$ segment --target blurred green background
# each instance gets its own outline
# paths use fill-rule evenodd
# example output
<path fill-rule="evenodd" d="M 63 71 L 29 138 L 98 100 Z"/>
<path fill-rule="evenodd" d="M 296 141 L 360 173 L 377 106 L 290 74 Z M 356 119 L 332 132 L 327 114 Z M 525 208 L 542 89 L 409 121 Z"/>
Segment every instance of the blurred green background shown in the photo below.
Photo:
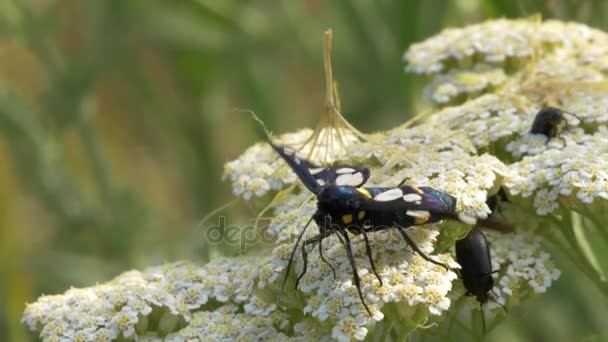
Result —
<path fill-rule="evenodd" d="M 421 105 L 421 80 L 403 72 L 402 52 L 413 42 L 427 38 L 446 26 L 459 26 L 494 17 L 519 17 L 541 12 L 546 17 L 581 21 L 604 30 L 608 25 L 608 7 L 602 0 L 526 1 L 491 0 L 428 1 L 303 0 L 299 1 L 169 0 L 1 0 L 0 11 L 0 341 L 19 341 L 31 338 L 19 322 L 25 303 L 34 301 L 39 295 L 61 293 L 71 286 L 87 286 L 109 279 L 122 271 L 186 258 L 202 263 L 217 255 L 238 253 L 234 246 L 206 245 L 197 226 L 206 213 L 233 199 L 228 185 L 221 182 L 222 165 L 257 140 L 251 119 L 234 108 L 253 109 L 276 133 L 314 125 L 323 105 L 322 32 L 329 27 L 334 29 L 333 72 L 340 86 L 343 114 L 363 132 L 390 128 L 408 119 Z M 573 269 L 566 259 L 560 258 L 563 278 L 544 296 L 513 309 L 506 324 L 494 331 L 490 340 L 505 341 L 573 340 L 595 341 L 608 340 L 607 301 Z M 257 214 L 241 202 L 226 211 L 232 222 L 244 222 Z"/>

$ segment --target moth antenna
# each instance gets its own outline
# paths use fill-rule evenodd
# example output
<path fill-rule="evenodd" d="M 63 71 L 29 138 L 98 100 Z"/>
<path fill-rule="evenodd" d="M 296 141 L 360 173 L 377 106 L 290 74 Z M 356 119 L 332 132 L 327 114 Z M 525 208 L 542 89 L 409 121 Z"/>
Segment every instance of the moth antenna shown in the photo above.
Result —
<path fill-rule="evenodd" d="M 259 134 L 263 136 L 270 141 L 272 141 L 272 134 L 267 128 L 265 124 L 252 110 L 235 108 L 237 109 L 234 109 L 236 112 L 249 114 L 253 120 L 254 121 L 259 124 L 258 131 Z"/>

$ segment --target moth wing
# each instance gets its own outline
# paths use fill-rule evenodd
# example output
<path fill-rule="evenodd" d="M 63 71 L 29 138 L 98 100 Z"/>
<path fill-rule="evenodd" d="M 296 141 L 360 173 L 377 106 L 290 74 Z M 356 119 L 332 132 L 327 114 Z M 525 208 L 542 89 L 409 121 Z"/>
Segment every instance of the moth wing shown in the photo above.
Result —
<path fill-rule="evenodd" d="M 426 211 L 433 214 L 448 215 L 452 213 L 454 209 L 456 201 L 452 196 L 438 190 L 428 187 L 423 187 L 419 188 L 410 186 L 401 186 L 392 188 L 368 188 L 373 197 L 361 204 L 362 209 L 373 210 L 382 212 L 397 211 L 401 212 L 414 211 Z"/>
<path fill-rule="evenodd" d="M 343 166 L 321 167 L 311 162 L 300 157 L 294 152 L 289 150 L 282 146 L 269 142 L 272 147 L 290 167 L 306 187 L 313 193 L 318 194 L 322 189 L 328 185 L 348 186 L 359 187 L 365 184 L 370 176 L 370 172 L 368 168 L 360 167 Z"/>
<path fill-rule="evenodd" d="M 449 215 L 453 213 L 456 207 L 456 198 L 442 191 L 429 187 L 421 187 L 417 190 L 420 190 L 424 192 L 422 204 L 431 212 L 436 214 Z"/>
<path fill-rule="evenodd" d="M 316 179 L 325 181 L 328 184 L 340 186 L 346 186 L 359 187 L 365 184 L 370 177 L 370 173 L 369 169 L 362 167 L 340 166 L 334 166 L 326 168 L 313 170 L 316 171 L 313 175 Z"/>
<path fill-rule="evenodd" d="M 298 156 L 295 152 L 288 150 L 284 147 L 273 143 L 270 140 L 269 143 L 272 147 L 290 167 L 293 171 L 306 187 L 310 191 L 317 195 L 328 182 L 318 180 L 320 179 L 312 174 L 318 169 L 324 169 Z"/>

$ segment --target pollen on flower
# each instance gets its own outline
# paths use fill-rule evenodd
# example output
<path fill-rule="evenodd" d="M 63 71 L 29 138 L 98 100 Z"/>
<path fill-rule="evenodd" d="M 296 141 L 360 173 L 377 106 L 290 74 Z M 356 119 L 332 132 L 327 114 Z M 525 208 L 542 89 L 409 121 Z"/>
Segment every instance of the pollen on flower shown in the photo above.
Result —
<path fill-rule="evenodd" d="M 332 337 L 338 341 L 343 341 L 347 342 L 353 340 L 363 340 L 367 334 L 367 329 L 360 324 L 355 318 L 351 317 L 347 317 L 344 319 L 340 320 L 333 330 Z"/>
<path fill-rule="evenodd" d="M 446 296 L 447 292 L 443 287 L 437 286 L 432 285 L 425 288 L 422 295 L 423 301 L 430 304 L 428 308 L 430 313 L 434 315 L 438 315 L 449 308 L 450 300 Z"/>
<path fill-rule="evenodd" d="M 483 91 L 491 89 L 505 82 L 507 78 L 503 70 L 499 68 L 495 69 L 481 67 L 476 70 L 455 70 L 448 73 L 437 76 L 425 89 L 425 95 L 437 104 L 443 104 L 452 102 L 461 97 L 474 95 Z"/>

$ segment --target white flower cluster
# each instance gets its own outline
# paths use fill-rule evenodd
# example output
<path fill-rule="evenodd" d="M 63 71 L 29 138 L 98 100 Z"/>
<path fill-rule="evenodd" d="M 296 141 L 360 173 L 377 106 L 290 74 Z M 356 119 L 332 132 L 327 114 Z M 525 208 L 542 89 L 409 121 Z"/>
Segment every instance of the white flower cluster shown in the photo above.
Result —
<path fill-rule="evenodd" d="M 533 204 L 538 215 L 546 215 L 554 211 L 561 205 L 565 208 L 576 209 L 581 203 L 590 204 L 596 199 L 603 201 L 608 199 L 608 146 L 607 131 L 606 127 L 601 127 L 594 135 L 582 135 L 578 143 L 570 143 L 560 149 L 549 149 L 533 156 L 525 156 L 522 160 L 511 165 L 512 173 L 505 183 L 511 194 L 526 197 L 534 196 Z"/>
<path fill-rule="evenodd" d="M 490 21 L 457 29 L 446 29 L 439 34 L 420 43 L 413 44 L 404 55 L 404 60 L 407 64 L 407 71 L 423 74 L 433 74 L 445 71 L 448 66 L 467 66 L 471 64 L 494 64 L 501 65 L 506 62 L 524 62 L 537 56 L 539 52 L 551 51 L 553 47 L 565 47 L 576 53 L 583 54 L 586 47 L 591 45 L 595 46 L 593 55 L 579 56 L 590 65 L 597 60 L 599 66 L 605 66 L 605 62 L 608 51 L 604 48 L 596 48 L 608 43 L 606 35 L 601 31 L 592 29 L 584 25 L 575 23 L 566 23 L 553 20 L 541 21 L 537 18 L 510 20 L 505 19 Z"/>
<path fill-rule="evenodd" d="M 203 267 L 184 262 L 169 264 L 149 269 L 143 272 L 133 271 L 123 274 L 108 283 L 89 288 L 68 290 L 64 295 L 43 296 L 35 303 L 28 305 L 22 321 L 34 331 L 40 331 L 41 339 L 51 341 L 111 341 L 119 338 L 130 340 L 157 340 L 163 335 L 167 341 L 187 341 L 193 337 L 221 341 L 233 340 L 238 338 L 253 339 L 263 336 L 265 340 L 273 338 L 281 341 L 288 326 L 285 315 L 275 310 L 277 305 L 265 303 L 253 294 L 256 263 L 262 263 L 258 259 L 249 257 L 240 259 L 223 259 L 212 262 Z"/>
<path fill-rule="evenodd" d="M 466 102 L 460 106 L 448 107 L 439 111 L 428 118 L 428 123 L 435 126 L 444 125 L 455 131 L 465 133 L 477 148 L 482 150 L 499 144 L 504 139 L 512 139 L 514 134 L 529 131 L 533 118 L 539 108 L 530 108 L 523 112 L 516 105 L 513 98 L 492 94 L 484 94 Z"/>
<path fill-rule="evenodd" d="M 498 296 L 497 300 L 501 303 L 516 303 L 530 295 L 544 293 L 551 286 L 552 282 L 558 279 L 561 273 L 550 259 L 550 255 L 541 249 L 541 239 L 530 232 L 523 232 L 504 234 L 488 231 L 487 235 L 492 247 L 491 251 L 493 270 L 500 270 L 494 291 Z"/>
<path fill-rule="evenodd" d="M 473 70 L 453 70 L 446 74 L 441 74 L 434 78 L 432 82 L 425 88 L 425 96 L 438 104 L 446 104 L 455 100 L 463 96 L 471 97 L 484 91 L 489 91 L 502 84 L 508 79 L 503 69 L 499 68 L 489 68 L 483 65 L 477 67 Z"/>
<path fill-rule="evenodd" d="M 505 162 L 513 161 L 505 178 L 505 187 L 512 196 L 531 197 L 537 214 L 546 216 L 561 206 L 574 210 L 581 203 L 588 204 L 597 198 L 604 200 L 608 198 L 605 174 L 601 171 L 608 160 L 604 151 L 608 140 L 605 134 L 608 117 L 608 100 L 605 95 L 608 88 L 608 81 L 605 76 L 608 48 L 598 46 L 608 43 L 608 35 L 580 24 L 527 19 L 490 21 L 460 29 L 449 29 L 434 37 L 411 47 L 405 55 L 410 71 L 435 75 L 432 84 L 455 83 L 451 79 L 467 70 L 467 75 L 478 72 L 477 78 L 484 79 L 493 68 L 509 69 L 508 81 L 497 78 L 498 88 L 478 88 L 471 92 L 463 88 L 438 102 L 443 95 L 436 88 L 428 94 L 439 104 L 464 94 L 468 96 L 460 106 L 446 107 L 427 117 L 427 125 L 446 126 L 452 130 L 466 133 L 478 150 L 491 152 Z M 555 137 L 530 133 L 533 121 L 540 110 L 547 105 L 563 109 L 566 128 Z"/>

